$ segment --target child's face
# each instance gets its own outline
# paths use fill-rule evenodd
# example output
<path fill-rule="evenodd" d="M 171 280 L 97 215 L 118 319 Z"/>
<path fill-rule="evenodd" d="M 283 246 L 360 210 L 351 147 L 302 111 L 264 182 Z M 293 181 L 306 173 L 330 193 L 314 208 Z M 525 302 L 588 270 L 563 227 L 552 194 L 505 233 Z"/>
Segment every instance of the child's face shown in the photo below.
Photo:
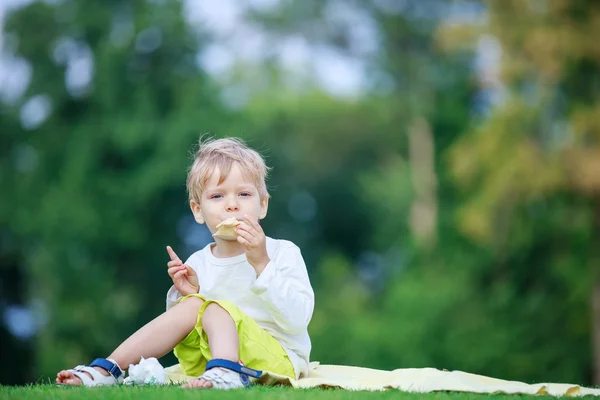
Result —
<path fill-rule="evenodd" d="M 224 181 L 219 186 L 220 170 L 215 170 L 207 183 L 202 195 L 200 205 L 193 201 L 190 202 L 191 208 L 197 222 L 206 224 L 213 235 L 216 231 L 216 225 L 228 218 L 234 217 L 239 220 L 243 220 L 244 214 L 248 214 L 251 218 L 257 219 L 261 219 L 266 216 L 268 205 L 268 199 L 260 200 L 258 189 L 252 181 L 245 177 L 238 164 L 234 162 L 229 173 Z"/>

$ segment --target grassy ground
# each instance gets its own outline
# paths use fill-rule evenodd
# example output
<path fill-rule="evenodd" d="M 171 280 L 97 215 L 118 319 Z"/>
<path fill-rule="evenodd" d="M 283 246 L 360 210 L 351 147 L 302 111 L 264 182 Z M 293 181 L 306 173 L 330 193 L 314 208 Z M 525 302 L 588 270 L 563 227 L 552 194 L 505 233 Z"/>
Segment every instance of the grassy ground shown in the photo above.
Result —
<path fill-rule="evenodd" d="M 507 399 L 514 400 L 525 398 L 533 399 L 533 396 L 508 395 L 487 395 L 464 393 L 446 393 L 414 394 L 391 390 L 383 392 L 355 392 L 333 389 L 328 390 L 318 389 L 295 389 L 287 387 L 255 387 L 232 391 L 220 391 L 202 390 L 200 396 L 197 390 L 187 390 L 174 386 L 127 387 L 129 386 L 113 387 L 89 388 L 58 387 L 53 385 L 43 384 L 23 387 L 0 386 L 0 399 L 4 400 L 13 399 L 25 400 L 52 399 L 97 399 L 128 400 L 140 399 L 149 400 L 159 399 L 180 400 L 207 400 L 216 399 L 220 400 L 257 399 L 263 400 L 267 399 L 348 400 L 394 399 L 459 400 L 483 400 L 491 397 L 495 400 Z M 580 399 L 598 399 L 597 397 L 587 396 Z M 544 395 L 543 399 L 555 399 Z"/>

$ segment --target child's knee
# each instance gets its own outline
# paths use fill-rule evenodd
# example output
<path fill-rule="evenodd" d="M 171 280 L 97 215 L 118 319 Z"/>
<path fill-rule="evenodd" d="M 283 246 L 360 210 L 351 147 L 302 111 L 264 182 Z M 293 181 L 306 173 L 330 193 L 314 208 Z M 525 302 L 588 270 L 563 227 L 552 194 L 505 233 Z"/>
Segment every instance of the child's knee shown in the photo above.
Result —
<path fill-rule="evenodd" d="M 205 309 L 203 314 L 203 318 L 209 318 L 213 315 L 219 313 L 222 309 L 219 305 L 218 303 L 212 303 L 208 304 L 208 305 Z"/>
<path fill-rule="evenodd" d="M 204 300 L 198 297 L 194 296 L 191 296 L 181 301 L 180 305 L 181 304 L 187 307 L 192 308 L 197 312 L 204 302 Z"/>
<path fill-rule="evenodd" d="M 210 321 L 218 318 L 229 317 L 228 312 L 217 303 L 214 302 L 209 304 L 205 309 L 202 315 L 202 323 L 205 324 L 207 320 L 210 324 Z"/>

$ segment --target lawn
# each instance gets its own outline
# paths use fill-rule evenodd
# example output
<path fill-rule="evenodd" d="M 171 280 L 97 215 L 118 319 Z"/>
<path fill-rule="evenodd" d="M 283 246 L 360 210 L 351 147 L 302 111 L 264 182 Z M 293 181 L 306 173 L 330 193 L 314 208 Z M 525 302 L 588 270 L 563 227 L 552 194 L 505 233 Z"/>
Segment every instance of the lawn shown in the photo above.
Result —
<path fill-rule="evenodd" d="M 196 390 L 190 390 L 182 389 L 176 386 L 163 386 L 131 387 L 127 386 L 113 387 L 87 388 L 59 387 L 47 384 L 41 384 L 22 387 L 6 386 L 0 386 L 0 399 L 38 400 L 63 399 L 98 399 L 127 400 L 142 399 L 147 400 L 160 399 L 183 400 L 196 400 L 200 398 L 204 400 L 216 399 L 220 400 L 257 399 L 308 399 L 339 400 L 364 399 L 411 399 L 442 400 L 482 400 L 493 396 L 493 400 L 508 399 L 533 398 L 533 396 L 476 394 L 466 393 L 447 393 L 443 392 L 424 394 L 409 393 L 392 390 L 381 392 L 356 392 L 334 389 L 325 390 L 321 389 L 295 389 L 287 387 L 265 387 L 257 386 L 247 389 L 228 391 L 222 391 L 202 390 L 201 394 Z M 581 399 L 599 399 L 596 397 L 586 396 Z M 540 398 L 552 400 L 555 397 L 545 396 Z"/>

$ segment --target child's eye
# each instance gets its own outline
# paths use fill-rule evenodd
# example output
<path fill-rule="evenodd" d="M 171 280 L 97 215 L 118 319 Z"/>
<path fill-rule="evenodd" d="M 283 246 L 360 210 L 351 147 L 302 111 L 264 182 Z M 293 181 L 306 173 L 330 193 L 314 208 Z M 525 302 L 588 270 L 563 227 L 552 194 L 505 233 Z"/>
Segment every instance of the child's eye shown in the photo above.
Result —
<path fill-rule="evenodd" d="M 223 197 L 219 194 L 213 194 L 215 195 L 211 195 L 210 198 L 211 199 L 213 199 Z"/>
<path fill-rule="evenodd" d="M 244 192 L 240 193 L 240 195 L 245 197 L 250 196 L 251 196 L 251 193 L 247 192 Z"/>

